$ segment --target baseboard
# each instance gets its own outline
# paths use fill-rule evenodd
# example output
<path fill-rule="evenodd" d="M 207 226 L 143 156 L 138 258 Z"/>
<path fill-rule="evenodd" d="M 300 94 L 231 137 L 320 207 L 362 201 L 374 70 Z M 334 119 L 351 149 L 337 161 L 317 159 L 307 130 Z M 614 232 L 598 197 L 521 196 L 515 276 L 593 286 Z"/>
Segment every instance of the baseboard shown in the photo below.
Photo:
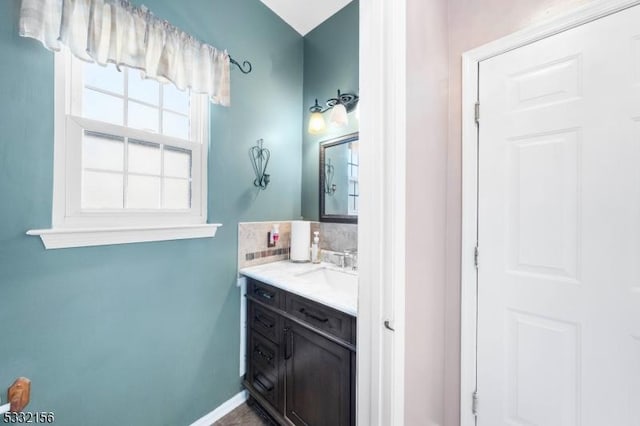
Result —
<path fill-rule="evenodd" d="M 246 391 L 242 391 L 237 394 L 212 411 L 199 419 L 192 423 L 191 426 L 211 426 L 215 422 L 220 419 L 233 410 L 242 404 L 247 400 L 248 395 Z"/>

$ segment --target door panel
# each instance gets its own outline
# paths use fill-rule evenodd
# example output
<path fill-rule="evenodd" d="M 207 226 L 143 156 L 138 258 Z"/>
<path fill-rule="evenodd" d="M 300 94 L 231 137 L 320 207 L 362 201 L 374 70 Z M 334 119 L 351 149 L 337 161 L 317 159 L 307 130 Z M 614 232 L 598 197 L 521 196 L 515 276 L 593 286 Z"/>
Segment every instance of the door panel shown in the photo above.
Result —
<path fill-rule="evenodd" d="M 508 234 L 509 273 L 540 275 L 546 278 L 577 282 L 579 251 L 578 237 L 579 175 L 579 133 L 575 130 L 568 130 L 533 136 L 522 137 L 508 141 L 508 180 L 511 184 L 507 196 Z"/>
<path fill-rule="evenodd" d="M 514 424 L 552 425 L 557 424 L 577 424 L 578 408 L 579 329 L 577 324 L 564 322 L 516 311 L 507 311 L 507 362 L 505 375 L 508 381 L 507 386 L 508 419 Z"/>
<path fill-rule="evenodd" d="M 582 81 L 581 76 L 582 64 L 581 55 L 570 55 L 570 56 L 534 66 L 529 69 L 516 73 L 508 78 L 507 87 L 511 111 L 521 111 L 538 108 L 542 108 L 579 99 L 582 95 Z"/>
<path fill-rule="evenodd" d="M 478 205 L 480 262 L 478 277 L 478 391 L 480 399 L 478 425 L 577 426 L 640 426 L 635 410 L 640 406 L 640 219 L 640 19 L 640 7 L 635 7 L 481 62 L 480 66 L 479 201 Z"/>

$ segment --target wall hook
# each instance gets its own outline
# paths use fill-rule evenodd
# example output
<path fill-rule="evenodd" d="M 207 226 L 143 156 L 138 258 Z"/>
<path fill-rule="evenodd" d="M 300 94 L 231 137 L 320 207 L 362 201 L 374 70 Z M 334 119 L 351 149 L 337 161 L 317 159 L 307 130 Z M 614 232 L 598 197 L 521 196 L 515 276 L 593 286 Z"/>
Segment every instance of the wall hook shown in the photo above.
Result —
<path fill-rule="evenodd" d="M 265 173 L 270 159 L 270 151 L 263 147 L 263 139 L 259 139 L 254 147 L 250 148 L 249 152 L 250 158 L 256 177 L 253 185 L 263 190 L 266 189 L 270 181 L 270 175 Z"/>

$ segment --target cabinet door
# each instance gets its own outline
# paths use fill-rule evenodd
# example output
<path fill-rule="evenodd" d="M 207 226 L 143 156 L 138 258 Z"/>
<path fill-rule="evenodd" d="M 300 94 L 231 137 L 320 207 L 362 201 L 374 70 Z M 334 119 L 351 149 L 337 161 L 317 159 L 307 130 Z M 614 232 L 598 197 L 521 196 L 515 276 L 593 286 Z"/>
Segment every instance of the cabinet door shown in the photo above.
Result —
<path fill-rule="evenodd" d="M 305 426 L 348 426 L 351 422 L 351 389 L 352 385 L 351 354 L 349 350 L 294 323 L 286 320 L 285 327 L 284 357 L 286 366 L 285 385 L 286 393 L 285 416 L 296 425 Z"/>

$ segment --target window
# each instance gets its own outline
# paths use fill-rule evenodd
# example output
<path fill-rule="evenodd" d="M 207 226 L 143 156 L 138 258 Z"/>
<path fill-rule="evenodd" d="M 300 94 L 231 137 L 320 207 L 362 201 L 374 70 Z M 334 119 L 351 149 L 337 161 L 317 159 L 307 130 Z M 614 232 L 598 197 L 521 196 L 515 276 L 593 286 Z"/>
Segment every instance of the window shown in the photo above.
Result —
<path fill-rule="evenodd" d="M 162 84 L 154 80 L 142 78 L 140 71 L 123 67 L 119 70 L 112 64 L 105 67 L 74 58 L 66 51 L 56 54 L 54 193 L 53 210 L 53 230 L 88 229 L 126 229 L 172 228 L 205 224 L 207 200 L 206 186 L 209 101 L 206 96 L 180 91 L 171 83 Z M 170 239 L 157 237 L 151 240 Z"/>
<path fill-rule="evenodd" d="M 65 167 L 65 213 L 56 217 L 54 226 L 67 227 L 93 225 L 103 227 L 131 225 L 205 223 L 206 194 L 203 190 L 206 182 L 206 123 L 207 101 L 200 96 L 180 91 L 172 84 L 161 84 L 154 80 L 143 80 L 140 71 L 123 67 L 119 72 L 114 65 L 102 66 L 81 61 L 68 54 L 61 54 L 64 65 L 65 93 L 56 93 L 57 98 L 62 95 L 65 101 L 64 119 L 55 123 L 64 128 L 65 152 L 65 166 L 56 161 L 55 167 Z"/>
<path fill-rule="evenodd" d="M 358 143 L 351 142 L 348 147 L 348 182 L 349 180 L 348 189 L 348 215 L 358 215 L 358 210 L 359 186 L 358 177 L 359 162 L 358 155 Z"/>

